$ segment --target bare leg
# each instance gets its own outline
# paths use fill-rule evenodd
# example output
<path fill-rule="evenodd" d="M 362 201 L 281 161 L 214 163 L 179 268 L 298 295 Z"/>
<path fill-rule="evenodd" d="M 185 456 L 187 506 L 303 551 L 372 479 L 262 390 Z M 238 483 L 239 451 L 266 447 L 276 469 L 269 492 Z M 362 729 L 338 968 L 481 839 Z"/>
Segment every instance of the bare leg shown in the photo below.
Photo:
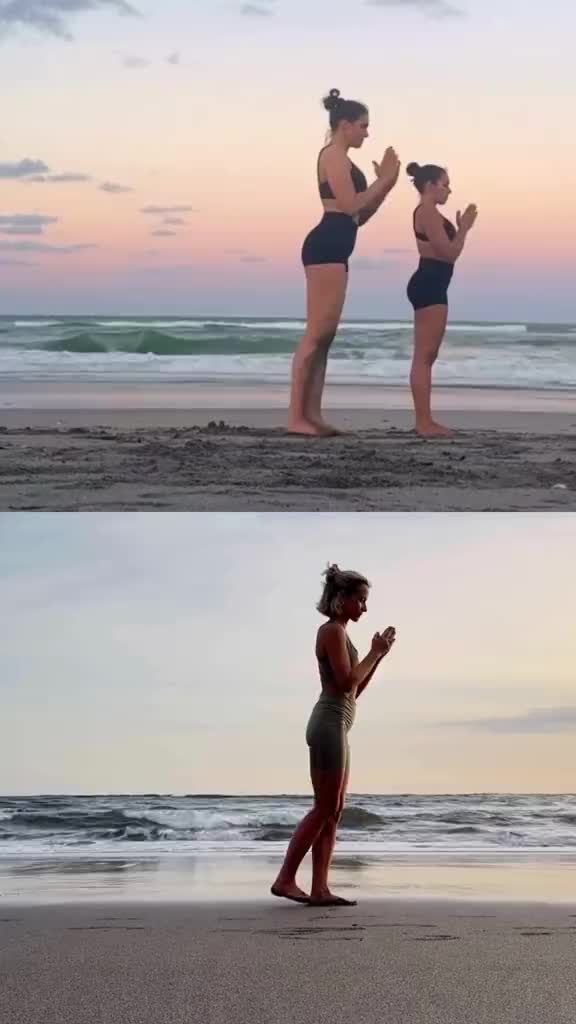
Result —
<path fill-rule="evenodd" d="M 307 267 L 307 329 L 299 344 L 292 363 L 292 380 L 289 416 L 289 428 L 291 432 L 318 435 L 336 433 L 335 429 L 324 423 L 321 414 L 321 403 L 328 353 L 337 329 L 345 298 L 347 282 L 346 268 L 341 263 Z"/>
<path fill-rule="evenodd" d="M 310 397 L 310 408 L 313 421 L 319 423 L 331 434 L 339 434 L 346 433 L 329 424 L 324 420 L 321 408 L 322 398 L 324 387 L 329 350 L 333 337 L 331 338 L 330 344 L 319 347 L 318 356 L 315 367 L 314 367 Z"/>
<path fill-rule="evenodd" d="M 299 824 L 289 844 L 282 867 L 272 887 L 272 894 L 289 898 L 305 898 L 306 894 L 296 885 L 296 874 L 305 856 L 316 841 L 331 817 L 335 818 L 343 779 L 342 772 L 329 772 L 312 769 L 312 779 L 315 797 L 315 805 Z"/>
<path fill-rule="evenodd" d="M 336 899 L 328 886 L 328 876 L 334 850 L 337 828 L 342 816 L 349 778 L 350 770 L 350 762 L 348 746 L 345 770 L 338 799 L 336 815 L 328 821 L 312 848 L 313 870 L 311 893 L 311 901 L 320 902 Z"/>
<path fill-rule="evenodd" d="M 421 436 L 429 437 L 450 435 L 451 430 L 434 420 L 431 411 L 432 369 L 437 357 L 440 346 L 444 336 L 447 320 L 448 306 L 436 305 L 415 311 L 415 337 L 414 352 L 410 377 L 410 381 L 415 410 L 416 430 Z"/>

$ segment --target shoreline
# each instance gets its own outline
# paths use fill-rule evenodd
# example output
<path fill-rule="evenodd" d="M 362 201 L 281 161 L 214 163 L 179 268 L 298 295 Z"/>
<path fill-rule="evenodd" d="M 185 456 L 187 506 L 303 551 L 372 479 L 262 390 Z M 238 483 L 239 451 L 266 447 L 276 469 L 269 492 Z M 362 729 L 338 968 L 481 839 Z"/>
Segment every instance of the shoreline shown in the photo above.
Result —
<path fill-rule="evenodd" d="M 0 902 L 4 905 L 70 905 L 80 902 L 93 904 L 137 901 L 151 906 L 159 903 L 192 905 L 225 901 L 236 903 L 247 900 L 280 903 L 268 891 L 282 861 L 283 849 L 255 854 L 220 852 L 156 854 L 152 851 L 131 855 L 131 851 L 98 852 L 35 857 L 32 853 L 16 858 L 0 857 Z M 564 852 L 549 855 L 508 852 L 499 856 L 485 854 L 391 853 L 379 856 L 336 851 L 331 874 L 334 890 L 367 904 L 380 900 L 402 899 L 406 902 L 460 900 L 476 903 L 488 900 L 517 905 L 530 901 L 555 905 L 576 904 L 576 854 Z M 306 857 L 298 877 L 303 888 L 311 883 L 311 859 Z"/>
<path fill-rule="evenodd" d="M 104 378 L 81 376 L 61 376 L 37 380 L 18 375 L 4 375 L 0 380 L 0 413 L 2 417 L 14 411 L 101 412 L 153 411 L 167 413 L 186 412 L 193 415 L 206 410 L 217 409 L 230 411 L 241 410 L 251 413 L 277 411 L 285 413 L 289 398 L 288 381 L 241 379 L 232 377 L 184 379 Z M 576 416 L 576 390 L 445 385 L 437 385 L 434 390 L 434 407 L 443 411 L 513 414 L 525 413 Z M 325 390 L 326 410 L 348 410 L 385 414 L 402 410 L 412 413 L 412 401 L 408 386 L 369 381 L 352 383 L 329 380 Z"/>

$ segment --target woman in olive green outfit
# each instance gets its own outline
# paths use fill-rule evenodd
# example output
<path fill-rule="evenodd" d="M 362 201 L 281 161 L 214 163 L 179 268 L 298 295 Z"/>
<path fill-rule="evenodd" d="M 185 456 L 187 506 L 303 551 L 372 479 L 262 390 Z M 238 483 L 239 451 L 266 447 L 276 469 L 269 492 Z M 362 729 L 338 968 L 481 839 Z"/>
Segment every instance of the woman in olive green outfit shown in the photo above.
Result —
<path fill-rule="evenodd" d="M 346 906 L 355 902 L 334 895 L 328 887 L 328 874 L 333 852 L 337 827 L 342 815 L 349 775 L 349 751 L 348 734 L 355 718 L 356 700 L 368 684 L 376 669 L 395 641 L 395 628 L 389 627 L 381 634 L 375 633 L 369 653 L 361 660 L 346 631 L 348 621 L 357 622 L 366 611 L 370 585 L 366 577 L 351 571 L 341 571 L 336 564 L 326 570 L 324 590 L 317 608 L 329 620 L 317 630 L 316 653 L 321 683 L 321 694 L 311 714 L 306 731 L 306 738 L 310 754 L 310 770 L 315 800 L 314 807 L 299 824 L 291 840 L 280 872 L 271 889 L 273 895 L 314 906 Z M 296 884 L 296 871 L 311 847 L 313 870 L 311 892 L 309 896 Z"/>

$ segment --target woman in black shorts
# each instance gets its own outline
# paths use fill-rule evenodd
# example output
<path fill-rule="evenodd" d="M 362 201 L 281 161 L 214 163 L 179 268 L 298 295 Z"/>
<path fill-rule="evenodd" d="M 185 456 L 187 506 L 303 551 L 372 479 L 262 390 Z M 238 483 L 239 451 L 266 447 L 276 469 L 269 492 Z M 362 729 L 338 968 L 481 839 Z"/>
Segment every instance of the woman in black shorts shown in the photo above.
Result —
<path fill-rule="evenodd" d="M 309 905 L 330 906 L 350 905 L 354 902 L 334 895 L 328 887 L 328 874 L 334 848 L 337 826 L 342 814 L 349 776 L 350 761 L 348 735 L 354 720 L 357 699 L 369 683 L 378 666 L 395 641 L 395 629 L 391 627 L 373 636 L 370 650 L 361 661 L 346 631 L 349 621 L 357 622 L 366 611 L 370 585 L 365 577 L 353 571 L 342 571 L 333 564 L 325 573 L 325 586 L 317 608 L 328 620 L 318 630 L 315 651 L 321 683 L 321 693 L 308 721 L 306 740 L 309 748 L 310 770 L 315 800 L 314 807 L 299 824 L 290 842 L 282 867 L 271 889 L 273 895 Z M 296 884 L 296 873 L 309 849 L 312 849 L 312 881 L 310 897 Z"/>
<path fill-rule="evenodd" d="M 462 252 L 468 232 L 476 221 L 477 211 L 476 205 L 469 205 L 463 214 L 457 213 L 457 227 L 439 213 L 437 206 L 445 204 L 451 193 L 449 177 L 445 169 L 435 165 L 419 166 L 416 162 L 407 165 L 407 171 L 421 197 L 420 202 L 413 215 L 413 224 L 420 259 L 418 268 L 410 280 L 407 290 L 408 297 L 414 309 L 415 327 L 415 344 L 410 380 L 415 409 L 416 431 L 425 437 L 450 435 L 450 430 L 433 419 L 431 411 L 431 395 L 432 369 L 445 333 L 448 313 L 448 289 L 456 261 Z"/>
<path fill-rule="evenodd" d="M 360 102 L 343 99 L 334 88 L 324 100 L 324 106 L 329 111 L 331 135 L 329 144 L 322 149 L 318 158 L 317 172 L 319 192 L 324 209 L 323 219 L 307 236 L 302 251 L 307 283 L 307 328 L 293 359 L 289 427 L 290 432 L 325 436 L 339 432 L 324 422 L 321 412 L 321 405 L 328 353 L 338 327 L 345 299 L 348 274 L 348 261 L 354 248 L 358 228 L 373 216 L 398 180 L 400 164 L 395 151 L 389 146 L 380 164 L 373 162 L 376 179 L 369 187 L 363 172 L 349 160 L 348 149 L 361 147 L 368 134 L 369 121 L 367 108 Z"/>

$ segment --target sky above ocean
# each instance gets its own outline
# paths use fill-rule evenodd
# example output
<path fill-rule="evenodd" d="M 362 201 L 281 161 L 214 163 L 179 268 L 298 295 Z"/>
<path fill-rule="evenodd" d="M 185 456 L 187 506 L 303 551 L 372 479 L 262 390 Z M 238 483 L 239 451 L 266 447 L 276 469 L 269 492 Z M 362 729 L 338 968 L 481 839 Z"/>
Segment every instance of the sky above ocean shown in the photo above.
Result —
<path fill-rule="evenodd" d="M 3 98 L 0 156 L 0 313 L 78 313 L 296 315 L 303 311 L 304 291 L 299 255 L 302 238 L 319 217 L 314 165 L 327 128 L 321 98 L 332 86 L 369 104 L 371 135 L 356 159 L 367 173 L 386 145 L 394 144 L 403 160 L 446 164 L 454 187 L 448 214 L 474 200 L 481 212 L 457 272 L 451 297 L 453 317 L 487 320 L 573 321 L 575 143 L 570 130 L 574 92 L 572 41 L 576 32 L 576 8 L 567 0 L 554 0 L 545 7 L 533 0 L 319 0 L 161 0 L 0 1 L 0 86 Z M 382 212 L 361 233 L 352 273 L 347 315 L 390 318 L 410 315 L 404 288 L 416 262 L 410 215 L 417 197 L 404 174 Z"/>
<path fill-rule="evenodd" d="M 348 629 L 362 657 L 375 631 L 395 624 L 399 641 L 360 700 L 352 738 L 354 791 L 368 793 L 573 792 L 576 711 L 572 552 L 576 543 L 576 517 L 557 514 L 241 514 L 131 513 L 14 515 L 0 514 L 0 775 L 2 792 L 306 793 L 309 789 L 305 725 L 319 690 L 314 644 L 322 572 L 329 560 L 365 573 L 373 584 L 366 617 Z"/>

